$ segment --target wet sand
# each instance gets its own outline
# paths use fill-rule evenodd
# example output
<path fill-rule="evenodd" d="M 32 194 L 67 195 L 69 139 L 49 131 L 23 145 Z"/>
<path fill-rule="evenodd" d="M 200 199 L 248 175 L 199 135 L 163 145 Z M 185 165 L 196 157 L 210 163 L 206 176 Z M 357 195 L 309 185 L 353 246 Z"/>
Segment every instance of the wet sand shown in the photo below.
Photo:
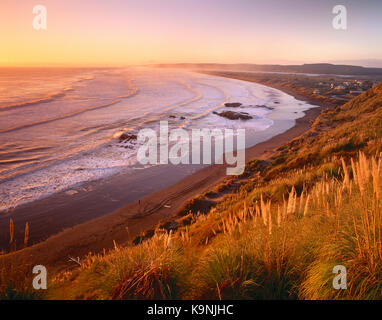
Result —
<path fill-rule="evenodd" d="M 85 187 L 92 188 L 92 192 L 81 192 L 73 195 L 63 192 L 21 207 L 0 218 L 0 230 L 8 230 L 9 217 L 13 218 L 15 225 L 15 236 L 19 243 L 22 243 L 25 221 L 30 224 L 31 241 L 39 243 L 17 252 L 7 255 L 5 259 L 16 258 L 28 264 L 42 264 L 51 268 L 64 268 L 74 264 L 69 261 L 69 256 L 82 257 L 90 252 L 94 253 L 113 248 L 114 240 L 118 244 L 126 244 L 142 232 L 155 226 L 159 221 L 167 219 L 175 215 L 182 207 L 186 201 L 212 188 L 226 178 L 226 167 L 222 165 L 212 165 L 201 169 L 195 166 L 192 170 L 200 169 L 194 173 L 186 172 L 180 167 L 173 172 L 168 172 L 166 180 L 152 178 L 158 175 L 163 176 L 162 170 L 169 170 L 158 166 L 139 175 L 139 182 L 129 179 L 129 185 L 138 186 L 133 190 L 129 190 L 126 181 L 126 175 L 118 175 L 104 181 L 92 183 Z M 283 133 L 277 135 L 246 150 L 246 162 L 256 158 L 261 158 L 265 159 L 271 155 L 273 150 L 301 134 L 310 128 L 312 122 L 320 112 L 321 108 L 307 110 L 304 117 L 296 120 L 296 125 Z M 160 190 L 147 195 L 147 190 L 141 192 L 138 185 L 143 183 L 149 183 L 153 190 Z M 1 243 L 7 243 L 10 235 L 2 233 L 0 239 Z M 135 202 L 118 209 L 122 200 L 126 203 L 133 201 L 140 198 L 140 203 Z M 298 99 L 307 100 L 306 98 L 294 96 Z M 160 188 L 169 184 L 173 184 L 168 187 Z"/>
<path fill-rule="evenodd" d="M 23 262 L 33 265 L 37 263 L 54 268 L 70 267 L 74 263 L 69 261 L 69 256 L 81 257 L 91 252 L 100 252 L 104 249 L 111 249 L 114 245 L 113 240 L 118 244 L 125 244 L 142 232 L 153 227 L 160 221 L 175 215 L 187 200 L 211 188 L 226 178 L 225 166 L 220 165 L 214 165 L 197 172 L 169 187 L 154 193 L 142 199 L 140 204 L 132 203 L 114 212 L 69 228 L 35 245 L 7 256 L 6 258 L 16 258 Z M 87 214 L 96 214 L 97 210 L 102 208 L 102 194 L 94 192 L 86 200 L 78 203 L 71 202 L 65 202 L 65 195 L 61 200 L 61 208 L 57 208 L 56 197 L 60 198 L 62 195 L 45 199 L 38 204 L 33 204 L 24 209 L 33 230 L 43 237 L 48 236 L 42 232 L 55 233 L 55 228 L 62 225 L 66 222 L 75 223 L 88 218 Z M 317 108 L 306 111 L 306 116 L 297 120 L 295 126 L 287 131 L 255 146 L 248 149 L 246 154 L 247 160 L 258 158 L 266 158 L 270 155 L 270 151 L 305 132 L 310 126 L 313 119 L 318 115 L 320 110 Z M 54 217 L 48 218 L 50 205 L 56 207 Z M 44 212 L 37 211 L 42 207 L 47 207 Z M 115 191 L 116 186 L 108 186 Z M 39 229 L 32 227 L 41 225 Z M 75 205 L 75 209 L 70 207 Z"/>

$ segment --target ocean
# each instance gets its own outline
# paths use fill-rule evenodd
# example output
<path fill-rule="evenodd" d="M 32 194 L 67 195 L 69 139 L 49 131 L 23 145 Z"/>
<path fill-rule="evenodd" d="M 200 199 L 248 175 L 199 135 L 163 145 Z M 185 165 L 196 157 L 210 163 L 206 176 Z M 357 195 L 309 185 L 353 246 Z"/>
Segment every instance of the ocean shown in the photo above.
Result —
<path fill-rule="evenodd" d="M 97 180 L 125 170 L 146 169 L 137 163 L 136 155 L 138 145 L 122 143 L 118 140 L 122 133 L 136 134 L 140 129 L 149 128 L 158 130 L 160 120 L 168 121 L 170 128 L 182 128 L 188 130 L 197 128 L 246 129 L 246 147 L 252 146 L 292 127 L 296 119 L 302 117 L 305 111 L 313 106 L 298 100 L 278 90 L 254 83 L 178 70 L 132 67 L 119 69 L 59 68 L 0 68 L 0 211 L 5 211 L 61 191 L 69 190 L 86 182 Z M 249 120 L 230 120 L 213 113 L 225 110 L 237 110 L 224 105 L 233 102 L 241 102 L 240 112 L 245 112 L 254 118 Z"/>

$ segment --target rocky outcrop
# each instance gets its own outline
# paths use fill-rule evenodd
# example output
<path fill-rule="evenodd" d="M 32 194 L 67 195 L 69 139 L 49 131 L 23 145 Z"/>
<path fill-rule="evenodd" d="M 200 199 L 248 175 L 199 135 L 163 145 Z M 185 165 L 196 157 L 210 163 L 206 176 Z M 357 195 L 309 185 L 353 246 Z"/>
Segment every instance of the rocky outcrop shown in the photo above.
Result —
<path fill-rule="evenodd" d="M 247 113 L 245 112 L 224 111 L 220 113 L 214 111 L 213 113 L 219 116 L 232 120 L 248 120 L 253 119 L 253 117 Z"/>
<path fill-rule="evenodd" d="M 225 107 L 229 107 L 236 108 L 242 106 L 242 104 L 240 103 L 234 102 L 236 103 L 225 103 Z"/>
<path fill-rule="evenodd" d="M 270 110 L 274 110 L 275 108 L 264 105 L 257 105 L 254 107 L 260 108 L 264 108 Z"/>
<path fill-rule="evenodd" d="M 178 117 L 174 115 L 169 115 L 169 118 L 174 119 L 176 119 Z M 183 116 L 180 116 L 179 119 L 182 120 L 187 119 Z"/>
<path fill-rule="evenodd" d="M 119 137 L 120 142 L 124 141 L 127 142 L 133 140 L 137 140 L 137 135 L 134 134 L 124 133 Z"/>

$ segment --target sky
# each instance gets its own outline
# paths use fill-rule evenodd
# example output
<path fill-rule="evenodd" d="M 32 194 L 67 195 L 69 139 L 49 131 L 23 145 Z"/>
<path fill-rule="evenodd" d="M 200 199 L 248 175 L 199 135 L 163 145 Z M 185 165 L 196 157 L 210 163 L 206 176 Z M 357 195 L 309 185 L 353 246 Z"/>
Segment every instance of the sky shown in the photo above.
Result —
<path fill-rule="evenodd" d="M 225 63 L 292 64 L 326 62 L 382 67 L 382 0 L 154 0 L 0 0 L 0 66 L 121 66 L 134 64 L 190 62 Z M 333 7 L 338 4 L 345 5 L 347 12 L 347 30 L 337 30 L 332 27 Z M 44 5 L 47 10 L 47 30 L 34 30 L 32 22 L 35 17 L 32 11 L 35 5 Z"/>

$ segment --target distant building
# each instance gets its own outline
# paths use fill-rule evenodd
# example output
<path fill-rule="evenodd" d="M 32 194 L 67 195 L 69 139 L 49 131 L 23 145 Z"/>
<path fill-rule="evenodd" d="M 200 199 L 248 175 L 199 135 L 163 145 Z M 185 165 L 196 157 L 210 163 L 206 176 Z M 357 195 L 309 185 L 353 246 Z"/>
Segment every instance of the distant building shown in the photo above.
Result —
<path fill-rule="evenodd" d="M 373 82 L 368 80 L 361 81 L 357 80 L 356 83 L 359 87 L 366 90 L 367 89 L 371 88 L 373 86 Z"/>

